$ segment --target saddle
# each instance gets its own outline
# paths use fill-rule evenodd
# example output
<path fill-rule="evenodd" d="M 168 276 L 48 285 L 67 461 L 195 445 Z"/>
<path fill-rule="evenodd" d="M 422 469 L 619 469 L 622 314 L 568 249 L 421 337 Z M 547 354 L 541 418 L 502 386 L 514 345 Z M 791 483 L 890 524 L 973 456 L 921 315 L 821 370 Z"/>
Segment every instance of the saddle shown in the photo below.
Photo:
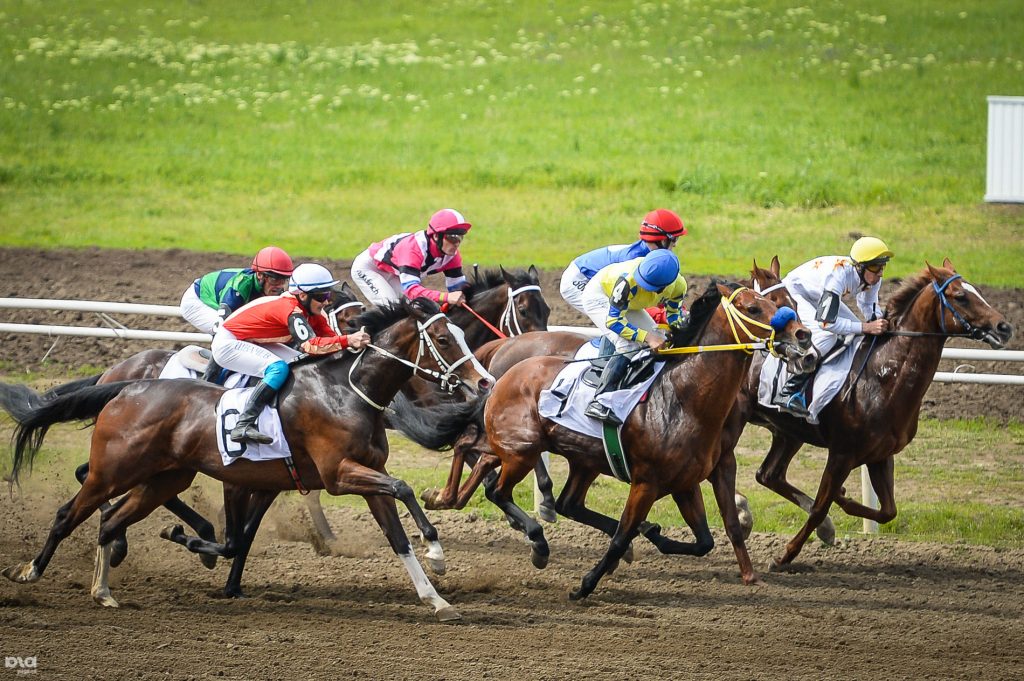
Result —
<path fill-rule="evenodd" d="M 181 364 L 186 368 L 197 372 L 201 375 L 206 370 L 208 363 L 212 358 L 212 353 L 209 349 L 194 345 L 189 345 L 177 352 L 177 356 Z"/>
<path fill-rule="evenodd" d="M 632 358 L 624 376 L 618 387 L 619 391 L 628 389 L 649 379 L 653 373 L 653 366 L 656 358 L 649 350 L 643 349 Z M 599 356 L 591 360 L 588 367 L 581 376 L 581 381 L 590 387 L 597 388 L 599 384 L 601 375 L 610 358 L 608 355 Z"/>

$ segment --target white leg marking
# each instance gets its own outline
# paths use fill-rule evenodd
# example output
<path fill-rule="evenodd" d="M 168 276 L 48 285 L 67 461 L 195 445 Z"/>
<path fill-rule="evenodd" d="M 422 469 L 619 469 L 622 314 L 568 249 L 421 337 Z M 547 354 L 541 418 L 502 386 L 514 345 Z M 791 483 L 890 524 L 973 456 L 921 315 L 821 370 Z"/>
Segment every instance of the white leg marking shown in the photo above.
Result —
<path fill-rule="evenodd" d="M 459 613 L 439 595 L 423 570 L 414 553 L 411 551 L 407 554 L 397 554 L 409 574 L 421 601 L 433 607 L 436 615 L 440 621 L 448 621 L 462 618 Z"/>
<path fill-rule="evenodd" d="M 118 603 L 112 596 L 109 587 L 108 582 L 110 567 L 111 544 L 97 547 L 97 551 L 94 572 L 94 578 L 91 592 L 93 600 L 104 607 L 119 607 Z"/>

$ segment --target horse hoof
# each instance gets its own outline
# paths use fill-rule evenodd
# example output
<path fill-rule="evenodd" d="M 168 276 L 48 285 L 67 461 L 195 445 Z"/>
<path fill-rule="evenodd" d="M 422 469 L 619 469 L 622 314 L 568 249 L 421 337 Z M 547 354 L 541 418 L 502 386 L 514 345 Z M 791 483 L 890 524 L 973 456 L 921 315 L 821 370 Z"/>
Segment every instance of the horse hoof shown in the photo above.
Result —
<path fill-rule="evenodd" d="M 585 598 L 589 595 L 589 592 L 585 592 L 581 587 L 580 589 L 574 590 L 569 593 L 569 599 L 572 601 L 577 601 L 581 600 Z"/>
<path fill-rule="evenodd" d="M 444 559 L 437 559 L 427 556 L 425 560 L 429 569 L 435 574 L 442 577 L 446 572 L 446 565 Z"/>
<path fill-rule="evenodd" d="M 835 546 L 835 528 L 830 518 L 826 518 L 815 530 L 817 536 L 823 543 L 829 546 Z"/>
<path fill-rule="evenodd" d="M 184 537 L 183 525 L 177 524 L 179 525 L 169 525 L 161 529 L 159 536 L 164 539 L 178 543 L 183 543 Z"/>
<path fill-rule="evenodd" d="M 557 523 L 557 513 L 553 507 L 542 505 L 538 507 L 538 517 L 545 522 L 550 523 Z"/>
<path fill-rule="evenodd" d="M 112 596 L 108 589 L 96 591 L 92 592 L 92 597 L 95 602 L 103 607 L 118 608 L 119 604 Z"/>
<path fill-rule="evenodd" d="M 223 595 L 225 598 L 238 599 L 243 599 L 247 597 L 245 595 L 240 588 L 234 587 L 225 587 L 223 591 Z"/>
<path fill-rule="evenodd" d="M 126 538 L 123 537 L 113 541 L 111 545 L 110 566 L 114 568 L 119 566 L 127 556 L 128 546 Z"/>
<path fill-rule="evenodd" d="M 198 554 L 199 559 L 202 565 L 206 568 L 211 570 L 215 568 L 217 563 L 217 556 L 204 554 Z"/>
<path fill-rule="evenodd" d="M 749 507 L 749 503 L 746 497 L 736 493 L 735 500 L 739 523 L 741 527 L 743 539 L 748 540 L 753 527 L 753 517 Z"/>
<path fill-rule="evenodd" d="M 436 611 L 435 614 L 438 620 L 442 622 L 447 622 L 459 620 L 462 618 L 461 614 L 453 607 L 449 605 L 441 608 Z"/>
<path fill-rule="evenodd" d="M 34 562 L 30 562 L 12 566 L 5 569 L 2 574 L 11 581 L 18 583 L 32 583 L 38 581 L 41 576 L 35 569 Z"/>
<path fill-rule="evenodd" d="M 632 564 L 635 558 L 632 544 L 629 544 L 623 554 L 621 559 L 628 564 Z"/>
<path fill-rule="evenodd" d="M 432 488 L 423 491 L 420 496 L 421 499 L 424 503 L 424 508 L 428 510 L 439 510 L 438 500 L 440 493 L 439 489 Z"/>
<path fill-rule="evenodd" d="M 534 547 L 531 551 L 531 561 L 534 567 L 538 569 L 543 569 L 547 566 L 549 559 L 549 554 L 542 554 Z"/>

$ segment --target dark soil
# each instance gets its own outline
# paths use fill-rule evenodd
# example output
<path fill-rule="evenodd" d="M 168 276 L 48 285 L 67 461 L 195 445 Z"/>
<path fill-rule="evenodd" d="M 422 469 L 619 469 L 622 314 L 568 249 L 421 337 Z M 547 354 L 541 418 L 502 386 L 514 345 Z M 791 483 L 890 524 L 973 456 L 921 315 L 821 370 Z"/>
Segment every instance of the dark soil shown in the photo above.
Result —
<path fill-rule="evenodd" d="M 70 299 L 177 305 L 186 286 L 198 276 L 216 269 L 245 266 L 246 262 L 238 256 L 177 250 L 161 251 L 139 251 L 94 249 L 76 250 L 49 250 L 0 248 L 0 296 Z M 102 370 L 144 349 L 158 345 L 152 342 L 70 337 L 56 339 L 22 334 L 0 335 L 0 361 L 5 362 L 8 370 L 41 372 L 58 380 L 66 379 L 68 370 L 80 370 L 84 364 Z M 934 383 L 924 399 L 923 415 L 937 418 L 986 417 L 1000 422 L 1023 417 L 1024 387 Z M 984 288 L 985 298 L 1019 330 L 1009 346 L 1014 349 L 1024 348 L 1024 290 Z M 4 321 L 22 323 L 97 326 L 104 324 L 92 313 L 3 310 Z M 590 325 L 588 321 L 565 304 L 558 293 L 559 271 L 541 272 L 545 297 L 552 309 L 551 325 Z M 176 318 L 121 315 L 119 321 L 131 328 L 177 331 L 195 331 L 185 321 Z M 976 373 L 1020 373 L 1017 364 L 983 362 L 973 364 Z M 350 260 L 321 261 L 336 275 L 348 280 Z M 987 348 L 986 345 L 953 338 L 947 347 Z M 689 276 L 692 290 L 701 290 L 710 277 Z M 899 284 L 899 280 L 885 280 L 881 302 Z M 943 361 L 939 370 L 950 371 L 963 362 Z"/>

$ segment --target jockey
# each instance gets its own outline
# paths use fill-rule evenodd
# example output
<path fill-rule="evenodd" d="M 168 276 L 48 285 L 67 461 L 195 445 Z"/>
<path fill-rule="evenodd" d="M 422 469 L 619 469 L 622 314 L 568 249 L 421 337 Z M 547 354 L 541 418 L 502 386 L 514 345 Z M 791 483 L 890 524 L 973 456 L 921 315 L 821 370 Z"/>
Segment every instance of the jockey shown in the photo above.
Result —
<path fill-rule="evenodd" d="M 326 268 L 317 264 L 305 263 L 294 269 L 287 292 L 277 297 L 262 298 L 245 306 L 227 318 L 215 335 L 212 346 L 214 360 L 226 369 L 261 378 L 230 436 L 233 441 L 269 444 L 272 440 L 254 426 L 263 407 L 270 403 L 289 375 L 288 362 L 303 353 L 316 355 L 332 353 L 345 348 L 361 349 L 371 341 L 369 335 L 363 331 L 339 336 L 329 326 L 322 310 L 330 299 L 332 286 L 338 283 Z"/>
<path fill-rule="evenodd" d="M 462 263 L 459 246 L 472 225 L 457 210 L 443 209 L 431 216 L 426 230 L 395 235 L 373 244 L 353 260 L 351 278 L 372 304 L 380 305 L 400 301 L 403 295 L 411 300 L 420 297 L 426 297 L 440 304 L 461 305 L 466 299 L 462 290 L 467 283 L 462 271 Z M 421 282 L 421 276 L 439 272 L 445 275 L 447 293 L 425 288 Z"/>
<path fill-rule="evenodd" d="M 647 256 L 620 263 L 613 263 L 601 269 L 583 289 L 583 310 L 614 344 L 616 353 L 609 360 L 602 373 L 595 397 L 585 410 L 587 415 L 613 425 L 622 425 L 611 410 L 596 399 L 600 394 L 617 389 L 629 363 L 629 358 L 622 353 L 638 350 L 644 343 L 654 351 L 666 342 L 666 337 L 656 330 L 656 325 L 645 309 L 664 300 L 667 320 L 670 326 L 677 326 L 682 320 L 681 302 L 687 291 L 687 284 L 681 275 L 678 257 L 669 249 L 652 250 Z"/>
<path fill-rule="evenodd" d="M 783 278 L 783 283 L 797 304 L 797 312 L 802 322 L 812 333 L 812 342 L 819 357 L 824 357 L 836 344 L 840 336 L 850 334 L 880 335 L 888 329 L 888 320 L 881 317 L 878 301 L 884 267 L 893 254 L 882 240 L 874 237 L 863 237 L 854 242 L 849 256 L 822 256 L 800 265 Z M 792 375 L 772 403 L 782 410 L 802 418 L 808 415 L 805 391 L 812 372 Z M 855 292 L 857 306 L 867 321 L 861 321 L 842 301 L 842 296 Z"/>
<path fill-rule="evenodd" d="M 225 269 L 209 273 L 194 281 L 183 293 L 180 304 L 181 315 L 202 332 L 215 335 L 218 327 L 233 312 L 249 302 L 262 296 L 277 296 L 284 292 L 293 270 L 292 260 L 284 250 L 274 246 L 268 246 L 258 252 L 248 269 Z M 203 380 L 216 382 L 221 373 L 221 367 L 211 359 L 203 376 Z"/>
<path fill-rule="evenodd" d="M 680 237 L 685 236 L 687 232 L 680 217 L 671 210 L 658 209 L 648 213 L 642 222 L 639 232 L 639 240 L 631 244 L 614 245 L 593 250 L 577 257 L 571 262 L 562 275 L 560 289 L 563 299 L 574 308 L 586 315 L 582 300 L 584 288 L 597 272 L 610 264 L 623 262 L 644 256 L 653 251 L 661 249 L 673 249 Z"/>

